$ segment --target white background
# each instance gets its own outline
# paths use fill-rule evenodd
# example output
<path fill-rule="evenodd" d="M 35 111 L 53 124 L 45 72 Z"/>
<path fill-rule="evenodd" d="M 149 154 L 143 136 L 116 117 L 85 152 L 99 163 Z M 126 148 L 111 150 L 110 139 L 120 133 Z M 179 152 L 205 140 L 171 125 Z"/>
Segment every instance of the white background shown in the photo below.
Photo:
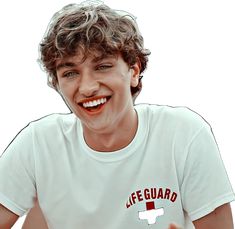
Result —
<path fill-rule="evenodd" d="M 145 46 L 151 50 L 149 66 L 144 75 L 144 89 L 136 102 L 144 102 L 177 106 L 187 106 L 203 116 L 211 125 L 220 149 L 222 157 L 232 184 L 235 189 L 235 172 L 234 168 L 235 160 L 234 154 L 235 150 L 235 131 L 235 110 L 234 106 L 235 94 L 234 84 L 235 70 L 235 0 L 199 0 L 195 1 L 185 0 L 158 0 L 154 1 L 118 0 L 106 0 L 105 3 L 114 8 L 128 11 L 137 16 L 137 21 L 145 39 Z M 53 13 L 71 1 L 65 0 L 52 0 L 46 1 L 24 0 L 19 1 L 14 0 L 1 2 L 0 27 L 0 102 L 1 106 L 0 131 L 0 152 L 2 152 L 17 133 L 21 129 L 30 121 L 51 113 L 60 112 L 69 112 L 59 96 L 46 85 L 46 75 L 41 70 L 36 61 L 38 54 L 38 45 Z M 19 228 L 24 218 L 21 218 L 14 228 Z M 235 211 L 235 206 L 232 202 L 233 213 Z"/>

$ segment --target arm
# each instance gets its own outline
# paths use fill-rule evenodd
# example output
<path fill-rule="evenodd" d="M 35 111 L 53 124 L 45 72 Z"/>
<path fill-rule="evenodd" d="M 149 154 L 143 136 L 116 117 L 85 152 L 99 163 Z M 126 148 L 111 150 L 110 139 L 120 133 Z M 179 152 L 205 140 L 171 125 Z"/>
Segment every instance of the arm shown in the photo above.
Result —
<path fill-rule="evenodd" d="M 31 209 L 27 215 L 24 223 L 22 229 L 48 229 L 47 224 L 44 217 L 40 207 L 38 203 L 38 201 L 36 201 L 35 204 L 35 206 Z"/>
<path fill-rule="evenodd" d="M 177 225 L 172 223 L 172 224 L 169 225 L 168 229 L 183 229 Z"/>
<path fill-rule="evenodd" d="M 0 203 L 0 228 L 3 229 L 10 229 L 15 223 L 19 217 L 19 216 L 9 210 L 2 205 Z"/>
<path fill-rule="evenodd" d="M 233 223 L 232 214 L 230 204 L 225 204 L 217 208 L 211 213 L 199 219 L 194 221 L 193 223 L 196 229 L 206 229 L 210 228 L 217 229 L 232 229 L 234 228 Z"/>

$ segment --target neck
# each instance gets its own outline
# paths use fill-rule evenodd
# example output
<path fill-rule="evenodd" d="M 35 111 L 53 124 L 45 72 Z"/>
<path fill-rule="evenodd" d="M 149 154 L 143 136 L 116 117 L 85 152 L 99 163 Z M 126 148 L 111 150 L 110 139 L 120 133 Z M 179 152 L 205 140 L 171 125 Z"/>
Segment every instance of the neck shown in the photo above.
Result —
<path fill-rule="evenodd" d="M 85 140 L 89 147 L 93 149 L 94 150 L 102 152 L 111 152 L 119 150 L 129 145 L 135 136 L 138 126 L 138 118 L 136 112 L 133 110 L 132 114 L 128 117 L 128 120 L 124 120 L 116 125 L 115 127 L 113 124 L 109 131 L 99 133 L 90 131 L 85 128 L 84 129 L 84 136 Z"/>

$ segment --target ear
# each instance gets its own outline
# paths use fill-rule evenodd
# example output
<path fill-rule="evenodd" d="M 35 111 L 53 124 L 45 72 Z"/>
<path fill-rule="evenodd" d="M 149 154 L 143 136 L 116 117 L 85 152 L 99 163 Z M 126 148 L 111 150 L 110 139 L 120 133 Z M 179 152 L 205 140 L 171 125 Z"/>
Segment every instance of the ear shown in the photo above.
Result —
<path fill-rule="evenodd" d="M 132 73 L 131 78 L 131 87 L 137 87 L 138 83 L 139 83 L 139 79 L 141 66 L 139 59 L 135 64 L 131 66 Z"/>

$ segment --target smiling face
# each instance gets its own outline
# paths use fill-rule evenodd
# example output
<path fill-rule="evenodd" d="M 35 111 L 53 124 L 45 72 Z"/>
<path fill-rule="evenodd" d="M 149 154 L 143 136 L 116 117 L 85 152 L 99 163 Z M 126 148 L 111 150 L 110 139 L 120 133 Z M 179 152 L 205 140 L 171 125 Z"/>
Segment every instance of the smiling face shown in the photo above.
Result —
<path fill-rule="evenodd" d="M 71 110 L 81 120 L 85 134 L 93 133 L 102 134 L 107 134 L 111 133 L 118 128 L 127 128 L 130 124 L 135 116 L 132 97 L 130 88 L 138 86 L 140 67 L 138 63 L 129 68 L 120 55 L 114 56 L 109 56 L 105 58 L 99 58 L 95 56 L 89 56 L 83 61 L 83 56 L 78 53 L 77 55 L 56 62 L 56 70 L 58 81 L 57 89 L 60 93 Z"/>

